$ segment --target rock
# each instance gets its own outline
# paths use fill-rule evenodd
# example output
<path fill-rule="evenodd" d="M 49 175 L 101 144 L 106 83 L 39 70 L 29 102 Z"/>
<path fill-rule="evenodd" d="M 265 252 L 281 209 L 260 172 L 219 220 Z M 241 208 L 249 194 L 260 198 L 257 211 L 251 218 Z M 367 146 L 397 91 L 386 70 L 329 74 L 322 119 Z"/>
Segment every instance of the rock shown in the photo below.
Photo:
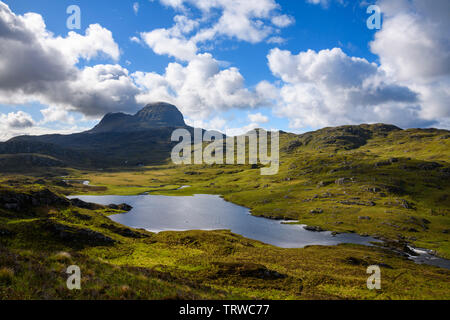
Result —
<path fill-rule="evenodd" d="M 312 210 L 309 212 L 312 214 L 319 214 L 323 213 L 323 210 L 321 208 L 317 208 Z"/>
<path fill-rule="evenodd" d="M 127 204 L 123 203 L 118 205 L 112 204 L 111 204 L 107 206 L 111 209 L 125 211 L 127 212 L 132 210 L 133 208 L 133 207 Z"/>
<path fill-rule="evenodd" d="M 232 262 L 228 263 L 224 262 L 215 262 L 211 263 L 218 269 L 216 275 L 222 277 L 226 277 L 235 276 L 244 277 L 257 278 L 269 280 L 274 280 L 279 279 L 286 278 L 286 275 L 281 274 L 276 271 L 269 269 L 263 265 L 254 263 L 246 263 Z"/>
<path fill-rule="evenodd" d="M 354 257 L 348 257 L 344 259 L 344 261 L 346 264 L 355 265 L 359 265 L 366 266 L 370 264 L 366 261 L 365 260 Z"/>
<path fill-rule="evenodd" d="M 435 162 L 426 162 L 419 164 L 417 167 L 422 170 L 428 171 L 437 169 L 442 167 L 444 166 L 440 164 Z"/>
<path fill-rule="evenodd" d="M 411 256 L 418 256 L 418 254 L 409 247 L 407 242 L 406 242 L 402 240 L 398 240 L 382 239 L 380 240 L 384 240 L 383 245 L 389 248 L 394 251 L 403 255 L 406 257 Z"/>
<path fill-rule="evenodd" d="M 186 175 L 199 175 L 202 173 L 198 172 L 191 171 L 187 171 L 183 173 Z"/>
<path fill-rule="evenodd" d="M 101 205 L 93 203 L 89 203 L 84 201 L 77 198 L 75 198 L 70 200 L 71 204 L 76 207 L 84 209 L 93 210 L 98 210 L 104 208 L 106 208 L 102 205 Z"/>
<path fill-rule="evenodd" d="M 412 209 L 414 208 L 412 204 L 407 201 L 403 199 L 398 200 L 400 201 L 400 204 L 403 208 L 408 209 Z"/>
<path fill-rule="evenodd" d="M 182 113 L 173 105 L 162 102 L 155 103 L 149 104 L 134 115 L 132 115 L 121 113 L 110 113 L 106 114 L 97 126 L 93 128 L 90 132 L 95 133 L 118 132 L 127 132 L 140 131 L 163 127 L 171 127 L 173 128 L 186 126 Z"/>
<path fill-rule="evenodd" d="M 327 186 L 327 185 L 331 184 L 331 182 L 325 181 L 320 181 L 317 186 L 318 188 Z"/>
<path fill-rule="evenodd" d="M 363 187 L 362 189 L 365 191 L 373 193 L 378 193 L 382 190 L 380 188 L 376 187 Z"/>
<path fill-rule="evenodd" d="M 315 232 L 320 232 L 324 231 L 321 227 L 317 226 L 304 226 L 303 228 L 308 231 Z"/>
<path fill-rule="evenodd" d="M 87 221 L 92 220 L 92 217 L 88 215 L 82 214 L 78 212 L 74 212 L 73 215 L 78 218 L 82 220 Z"/>
<path fill-rule="evenodd" d="M 391 165 L 393 163 L 389 161 L 381 161 L 376 163 L 375 162 L 375 167 L 379 167 Z"/>
<path fill-rule="evenodd" d="M 71 186 L 64 181 L 62 180 L 58 180 L 54 182 L 54 185 L 62 187 L 68 187 Z"/>
<path fill-rule="evenodd" d="M 43 206 L 70 206 L 70 201 L 63 197 L 58 196 L 47 189 L 42 190 L 28 193 L 23 193 L 10 191 L 6 191 L 0 192 L 0 206 L 8 210 L 11 210 L 19 212 L 29 208 Z"/>
<path fill-rule="evenodd" d="M 125 237 L 134 238 L 146 238 L 149 236 L 143 233 L 137 232 L 125 227 L 121 227 L 111 224 L 102 224 L 101 227 L 109 230 L 117 234 L 121 235 Z"/>
<path fill-rule="evenodd" d="M 393 267 L 387 264 L 383 263 L 380 263 L 376 264 L 380 267 L 381 267 L 389 269 L 394 269 Z"/>
<path fill-rule="evenodd" d="M 348 183 L 351 182 L 351 179 L 347 178 L 340 178 L 336 180 L 335 183 L 335 184 L 339 185 L 343 185 Z"/>
<path fill-rule="evenodd" d="M 294 141 L 289 142 L 286 147 L 285 147 L 281 150 L 288 153 L 294 152 L 293 151 L 299 147 L 300 147 L 304 144 L 302 142 L 298 140 L 294 140 Z"/>
<path fill-rule="evenodd" d="M 361 220 L 371 220 L 371 217 L 367 216 L 359 216 L 358 219 Z"/>
<path fill-rule="evenodd" d="M 342 200 L 343 201 L 338 201 L 336 202 L 342 204 L 346 205 L 350 205 L 367 206 L 375 206 L 376 204 L 374 202 L 370 201 L 364 202 L 358 201 Z"/>
<path fill-rule="evenodd" d="M 95 246 L 112 245 L 117 241 L 99 232 L 88 229 L 80 228 L 62 224 L 56 222 L 54 221 L 48 220 L 44 222 L 44 227 L 51 232 L 56 236 L 65 241 L 72 243 L 76 245 L 90 245 Z"/>

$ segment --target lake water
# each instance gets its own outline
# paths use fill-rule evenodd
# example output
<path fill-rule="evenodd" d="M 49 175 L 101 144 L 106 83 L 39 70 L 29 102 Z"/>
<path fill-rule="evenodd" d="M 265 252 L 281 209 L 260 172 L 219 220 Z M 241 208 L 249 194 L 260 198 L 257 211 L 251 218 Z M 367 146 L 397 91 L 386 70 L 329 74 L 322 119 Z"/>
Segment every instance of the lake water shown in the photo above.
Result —
<path fill-rule="evenodd" d="M 329 232 L 313 232 L 304 230 L 302 225 L 293 225 L 285 224 L 279 221 L 256 217 L 251 215 L 249 209 L 226 201 L 216 195 L 175 196 L 139 195 L 137 196 L 76 196 L 71 198 L 78 198 L 84 201 L 106 205 L 126 203 L 134 207 L 130 212 L 109 216 L 112 220 L 133 228 L 142 228 L 152 232 L 171 231 L 204 230 L 210 230 L 227 229 L 248 238 L 257 240 L 283 248 L 301 248 L 308 245 L 335 245 L 341 243 L 351 243 L 369 245 L 373 241 L 378 241 L 370 237 L 363 237 L 356 234 L 339 234 L 334 236 Z"/>

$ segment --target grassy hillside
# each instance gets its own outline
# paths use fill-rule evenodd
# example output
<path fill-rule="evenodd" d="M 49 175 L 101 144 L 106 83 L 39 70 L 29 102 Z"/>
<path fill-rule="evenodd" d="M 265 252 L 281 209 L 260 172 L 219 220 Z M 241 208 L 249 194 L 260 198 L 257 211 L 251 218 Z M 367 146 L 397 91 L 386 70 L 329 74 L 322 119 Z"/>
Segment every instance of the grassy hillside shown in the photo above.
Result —
<path fill-rule="evenodd" d="M 389 250 L 355 245 L 343 245 L 332 247 L 311 246 L 304 249 L 281 249 L 244 238 L 226 231 L 213 231 L 165 232 L 157 234 L 127 228 L 111 221 L 105 216 L 117 212 L 110 209 L 100 208 L 89 210 L 65 203 L 64 199 L 48 191 L 44 187 L 30 186 L 19 191 L 4 187 L 0 193 L 2 201 L 6 197 L 18 199 L 39 199 L 40 205 L 31 206 L 21 201 L 21 210 L 0 210 L 0 298 L 5 299 L 223 299 L 436 299 L 449 299 L 450 271 L 434 267 L 419 265 L 401 258 Z M 366 266 L 378 263 L 382 268 L 382 290 L 372 291 L 366 289 Z M 80 266 L 82 274 L 82 290 L 68 291 L 65 284 L 67 278 L 66 267 L 74 264 Z"/>
<path fill-rule="evenodd" d="M 313 246 L 302 249 L 281 249 L 237 236 L 225 231 L 204 232 L 198 231 L 153 234 L 120 226 L 105 217 L 111 213 L 104 209 L 90 210 L 61 204 L 30 207 L 24 211 L 0 209 L 0 244 L 0 297 L 7 298 L 259 298 L 284 299 L 342 298 L 363 299 L 449 299 L 449 270 L 415 264 L 386 249 L 353 245 L 326 247 Z M 187 195 L 197 193 L 222 194 L 225 199 L 250 208 L 253 214 L 266 217 L 295 219 L 302 223 L 337 232 L 353 232 L 385 238 L 390 246 L 402 248 L 406 243 L 434 250 L 442 257 L 450 258 L 450 178 L 450 132 L 443 130 L 404 130 L 384 125 L 364 125 L 324 129 L 301 135 L 281 133 L 280 173 L 274 176 L 262 176 L 256 166 L 218 165 L 175 166 L 171 164 L 123 169 L 97 171 L 66 168 L 43 168 L 17 174 L 5 173 L 0 177 L 1 193 L 31 193 L 48 188 L 57 194 L 139 194 L 147 191 L 153 194 Z M 80 264 L 86 275 L 80 293 L 65 290 L 65 268 L 71 264 Z M 382 291 L 369 291 L 366 287 L 366 266 L 377 263 L 382 266 Z M 85 238 L 82 246 L 76 246 L 71 239 L 52 233 L 55 223 L 81 239 L 91 230 L 95 232 L 94 240 Z M 67 175 L 66 179 L 90 180 L 92 186 L 62 183 L 60 175 Z M 175 190 L 181 185 L 191 185 L 189 189 Z M 102 243 L 100 234 L 112 240 Z"/>
<path fill-rule="evenodd" d="M 223 195 L 226 200 L 251 208 L 252 214 L 272 218 L 295 219 L 302 223 L 337 232 L 353 232 L 412 243 L 416 246 L 435 250 L 441 256 L 450 258 L 449 232 L 450 228 L 450 162 L 450 133 L 444 130 L 402 130 L 387 126 L 365 126 L 365 132 L 357 132 L 361 127 L 345 127 L 323 130 L 299 136 L 292 134 L 281 134 L 280 174 L 272 176 L 260 176 L 260 170 L 250 166 L 224 165 L 161 166 L 138 169 L 134 171 L 74 172 L 72 176 L 89 180 L 93 185 L 104 188 L 100 190 L 79 190 L 84 194 L 137 194 L 145 192 L 171 194 L 181 185 L 193 186 L 175 193 L 180 194 L 206 193 Z"/>

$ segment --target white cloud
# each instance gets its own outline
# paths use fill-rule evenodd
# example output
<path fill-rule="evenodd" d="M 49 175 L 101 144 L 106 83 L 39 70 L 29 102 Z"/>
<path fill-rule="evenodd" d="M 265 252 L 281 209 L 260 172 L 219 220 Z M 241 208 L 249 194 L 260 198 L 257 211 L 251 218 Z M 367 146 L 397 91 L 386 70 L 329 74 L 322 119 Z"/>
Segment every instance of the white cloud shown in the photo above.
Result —
<path fill-rule="evenodd" d="M 184 66 L 178 63 L 170 63 L 166 69 L 165 74 L 161 75 L 154 73 L 150 73 L 136 72 L 133 77 L 144 93 L 138 96 L 138 101 L 143 103 L 161 100 L 171 102 L 178 106 L 183 113 L 194 120 L 199 120 L 208 118 L 216 112 L 232 109 L 246 109 L 255 107 L 263 104 L 268 100 L 257 90 L 250 90 L 245 87 L 244 79 L 237 68 L 220 69 L 220 63 L 209 54 L 201 54 Z"/>
<path fill-rule="evenodd" d="M 267 43 L 272 44 L 282 44 L 286 42 L 287 40 L 281 37 L 276 36 L 269 38 L 267 41 Z"/>
<path fill-rule="evenodd" d="M 417 94 L 406 87 L 395 84 L 388 78 L 383 70 L 375 64 L 364 59 L 347 56 L 340 48 L 316 52 L 311 50 L 294 55 L 290 52 L 274 49 L 268 55 L 269 66 L 273 74 L 283 80 L 279 93 L 280 102 L 276 110 L 279 115 L 287 117 L 290 121 L 290 125 L 295 128 L 301 128 L 309 126 L 316 127 L 353 123 L 372 122 L 392 122 L 406 126 L 417 124 L 418 104 Z M 400 112 L 402 117 L 398 118 Z"/>
<path fill-rule="evenodd" d="M 423 0 L 405 1 L 392 1 L 382 0 L 378 2 L 384 15 L 382 29 L 376 33 L 374 41 L 369 44 L 373 53 L 379 55 L 380 65 L 370 63 L 364 59 L 348 56 L 340 49 L 324 50 L 317 52 L 310 50 L 295 55 L 290 52 L 277 49 L 272 50 L 268 56 L 269 66 L 273 74 L 283 81 L 278 92 L 280 101 L 275 111 L 278 115 L 288 117 L 293 128 L 315 127 L 366 122 L 386 122 L 405 127 L 419 127 L 435 125 L 446 128 L 450 122 L 450 109 L 447 104 L 450 99 L 450 41 L 448 12 L 450 11 L 450 2 L 445 0 L 427 1 Z M 327 6 L 330 1 L 310 0 L 311 3 Z"/>
<path fill-rule="evenodd" d="M 419 93 L 421 102 L 420 116 L 430 121 L 437 120 L 444 126 L 449 123 L 450 111 L 448 104 L 450 100 L 450 32 L 450 21 L 447 16 L 450 11 L 450 2 L 446 0 L 427 1 L 423 0 L 405 1 L 383 1 L 378 2 L 384 15 L 382 29 L 376 33 L 374 41 L 370 45 L 371 50 L 379 56 L 382 68 L 391 77 L 400 83 L 408 86 Z"/>
<path fill-rule="evenodd" d="M 268 117 L 263 115 L 260 113 L 256 113 L 254 114 L 249 114 L 248 117 L 251 122 L 258 123 L 267 123 L 269 122 L 269 118 Z"/>
<path fill-rule="evenodd" d="M 194 59 L 196 56 L 197 50 L 197 45 L 192 40 L 188 40 L 183 36 L 177 35 L 177 31 L 173 29 L 156 29 L 150 32 L 140 34 L 142 39 L 156 54 L 163 55 L 168 55 L 176 58 L 180 60 L 187 61 Z"/>
<path fill-rule="evenodd" d="M 282 28 L 292 25 L 295 21 L 296 20 L 292 17 L 287 15 L 281 15 L 277 16 L 274 16 L 271 21 L 275 25 Z"/>
<path fill-rule="evenodd" d="M 178 10 L 183 14 L 175 17 L 173 27 L 166 29 L 157 29 L 141 34 L 142 40 L 158 54 L 165 54 L 186 61 L 194 59 L 199 50 L 200 44 L 223 37 L 252 43 L 256 43 L 267 40 L 271 43 L 280 43 L 285 40 L 278 36 L 271 36 L 279 32 L 279 28 L 283 28 L 295 23 L 293 17 L 279 13 L 280 7 L 274 0 L 217 0 L 213 1 L 203 0 L 160 0 L 162 4 Z M 186 6 L 194 7 L 200 11 L 200 17 L 191 20 L 192 13 Z"/>
<path fill-rule="evenodd" d="M 81 132 L 90 129 L 90 128 L 79 127 L 74 125 L 70 127 L 62 128 L 49 128 L 40 126 L 36 126 L 21 128 L 12 128 L 4 127 L 0 120 L 0 141 L 6 141 L 16 136 L 27 135 L 35 135 L 58 134 L 69 134 Z"/>
<path fill-rule="evenodd" d="M 49 36 L 43 39 L 37 39 L 45 48 L 50 47 L 58 51 L 70 64 L 74 64 L 78 62 L 80 58 L 88 60 L 98 57 L 101 53 L 117 61 L 120 56 L 120 51 L 118 45 L 116 44 L 110 31 L 102 27 L 98 24 L 92 24 L 87 29 L 84 36 L 73 31 L 69 32 L 66 38 Z"/>
<path fill-rule="evenodd" d="M 79 69 L 76 65 L 81 59 L 88 60 L 101 56 L 116 60 L 120 57 L 120 51 L 112 36 L 111 32 L 97 24 L 89 25 L 84 36 L 71 31 L 66 37 L 56 37 L 46 29 L 44 21 L 40 15 L 35 13 L 29 13 L 22 15 L 15 15 L 6 4 L 0 1 L 0 103 L 11 104 L 21 104 L 32 101 L 37 101 L 43 104 L 68 110 L 78 111 L 86 115 L 93 116 L 103 115 L 107 112 L 134 110 L 138 107 L 134 98 L 139 91 L 128 76 L 128 71 L 116 65 L 101 65 Z"/>
<path fill-rule="evenodd" d="M 74 116 L 69 115 L 68 111 L 61 108 L 59 108 L 52 106 L 54 107 L 49 107 L 45 109 L 40 110 L 40 111 L 44 118 L 40 123 L 40 124 L 44 124 L 52 122 L 62 122 L 68 124 L 74 124 L 75 120 Z"/>
<path fill-rule="evenodd" d="M 22 111 L 19 111 L 15 113 L 11 112 L 6 115 L 4 114 L 0 114 L 0 127 L 2 127 L 8 129 L 22 129 L 34 126 L 34 122 L 30 114 L 26 113 Z"/>

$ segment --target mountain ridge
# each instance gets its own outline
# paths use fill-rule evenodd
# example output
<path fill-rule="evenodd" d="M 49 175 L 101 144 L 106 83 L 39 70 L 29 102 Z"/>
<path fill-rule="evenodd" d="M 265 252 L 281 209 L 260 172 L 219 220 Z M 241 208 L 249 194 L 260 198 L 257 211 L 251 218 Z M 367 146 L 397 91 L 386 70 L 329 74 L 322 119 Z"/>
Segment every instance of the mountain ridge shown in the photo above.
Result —
<path fill-rule="evenodd" d="M 182 113 L 173 105 L 162 102 L 158 102 L 147 105 L 134 115 L 122 113 L 109 113 L 92 129 L 84 132 L 65 135 L 58 134 L 37 136 L 18 136 L 0 144 L 0 164 L 0 170 L 15 170 L 15 163 L 20 164 L 25 153 L 35 156 L 53 157 L 55 161 L 49 161 L 45 158 L 33 159 L 32 163 L 45 166 L 55 164 L 69 167 L 92 168 L 125 167 L 147 165 L 154 165 L 166 163 L 170 158 L 171 151 L 178 142 L 171 141 L 171 136 L 174 129 L 183 128 L 193 134 L 194 128 L 186 125 Z M 393 142 L 406 137 L 427 134 L 448 136 L 449 131 L 436 129 L 410 129 L 404 130 L 393 125 L 383 124 L 363 124 L 334 127 L 329 127 L 301 134 L 297 134 L 280 131 L 280 151 L 286 155 L 291 154 L 301 147 L 301 150 L 320 150 L 332 153 L 361 148 L 374 139 Z"/>

